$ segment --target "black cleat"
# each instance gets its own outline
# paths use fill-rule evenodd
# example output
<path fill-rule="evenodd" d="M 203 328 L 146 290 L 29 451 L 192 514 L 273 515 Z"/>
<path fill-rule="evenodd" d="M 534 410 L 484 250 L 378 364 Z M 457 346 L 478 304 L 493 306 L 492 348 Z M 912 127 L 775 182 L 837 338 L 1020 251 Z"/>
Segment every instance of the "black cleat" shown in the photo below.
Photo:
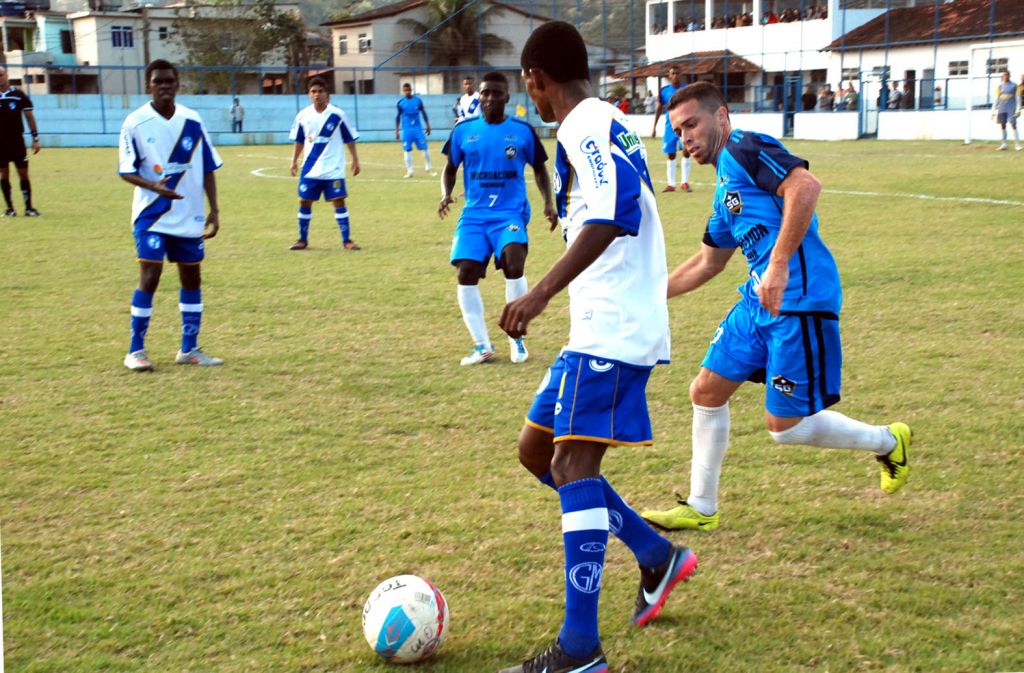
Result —
<path fill-rule="evenodd" d="M 26 208 L 24 215 L 27 217 L 40 217 L 41 213 L 37 210 L 33 208 Z"/>
<path fill-rule="evenodd" d="M 635 610 L 632 620 L 635 626 L 643 627 L 658 616 L 669 594 L 676 585 L 687 580 L 697 569 L 697 558 L 693 551 L 684 546 L 674 546 L 668 559 L 658 568 L 641 568 L 641 581 L 636 600 Z"/>
<path fill-rule="evenodd" d="M 302 250 L 307 249 L 308 245 L 307 240 L 299 239 L 294 243 L 290 246 L 289 250 Z"/>
<path fill-rule="evenodd" d="M 510 668 L 503 669 L 498 673 L 608 673 L 608 664 L 600 645 L 585 659 L 578 659 L 568 654 L 561 648 L 560 644 L 556 642 L 543 652 L 520 665 Z"/>
<path fill-rule="evenodd" d="M 17 215 L 16 211 L 12 208 L 7 208 L 2 216 L 6 217 L 16 217 Z"/>

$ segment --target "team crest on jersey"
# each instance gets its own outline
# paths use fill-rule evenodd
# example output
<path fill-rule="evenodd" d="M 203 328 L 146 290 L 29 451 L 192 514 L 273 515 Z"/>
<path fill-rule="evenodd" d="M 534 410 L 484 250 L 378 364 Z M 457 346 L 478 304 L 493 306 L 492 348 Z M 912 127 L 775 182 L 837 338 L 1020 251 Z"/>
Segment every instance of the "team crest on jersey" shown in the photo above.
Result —
<path fill-rule="evenodd" d="M 329 132 L 333 132 L 335 125 L 333 122 L 329 122 L 326 126 L 326 130 Z"/>
<path fill-rule="evenodd" d="M 194 145 L 194 140 L 190 137 L 187 136 L 182 139 L 182 146 L 185 151 L 191 151 Z"/>
<path fill-rule="evenodd" d="M 728 190 L 723 199 L 723 203 L 730 212 L 736 215 L 740 215 L 742 212 L 743 206 L 741 197 L 739 191 Z"/>
<path fill-rule="evenodd" d="M 11 110 L 15 110 L 16 106 L 16 103 L 12 102 L 10 102 L 9 105 L 9 109 Z"/>
<path fill-rule="evenodd" d="M 511 160 L 515 158 L 517 154 L 517 148 L 513 145 L 508 145 L 504 151 L 505 157 Z"/>
<path fill-rule="evenodd" d="M 772 387 L 787 396 L 792 396 L 797 385 L 795 382 L 791 381 L 780 375 L 772 377 Z"/>

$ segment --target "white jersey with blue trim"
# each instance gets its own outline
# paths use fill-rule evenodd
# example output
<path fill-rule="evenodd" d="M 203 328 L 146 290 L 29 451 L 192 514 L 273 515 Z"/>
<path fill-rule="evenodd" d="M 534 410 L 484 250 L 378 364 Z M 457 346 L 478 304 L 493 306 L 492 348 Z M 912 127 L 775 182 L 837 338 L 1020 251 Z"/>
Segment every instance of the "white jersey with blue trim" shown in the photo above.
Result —
<path fill-rule="evenodd" d="M 619 109 L 594 97 L 580 102 L 563 121 L 557 133 L 555 184 L 556 201 L 567 244 L 571 246 L 584 227 L 590 224 L 609 224 L 620 228 L 620 234 L 598 258 L 569 284 L 571 333 L 566 350 L 637 366 L 650 366 L 670 360 L 670 340 L 667 304 L 667 266 L 663 232 L 646 160 L 645 146 Z"/>
<path fill-rule="evenodd" d="M 136 174 L 147 180 L 158 182 L 167 177 L 166 185 L 183 197 L 174 201 L 142 187 L 135 188 L 132 212 L 133 226 L 136 231 L 149 231 L 187 238 L 202 237 L 205 228 L 204 175 L 222 167 L 221 159 L 210 142 L 207 132 L 198 113 L 180 104 L 175 104 L 175 111 L 170 119 L 166 119 L 149 102 L 127 116 L 122 126 L 119 145 L 119 174 Z"/>
<path fill-rule="evenodd" d="M 481 116 L 480 101 L 479 92 L 474 92 L 471 94 L 465 94 L 460 97 L 457 108 L 457 120 L 461 122 Z"/>
<path fill-rule="evenodd" d="M 290 140 L 297 143 L 304 143 L 304 161 L 300 174 L 301 178 L 332 180 L 346 178 L 346 167 L 345 144 L 358 140 L 358 133 L 349 121 L 343 110 L 329 103 L 321 113 L 311 104 L 297 113 L 289 135 Z"/>

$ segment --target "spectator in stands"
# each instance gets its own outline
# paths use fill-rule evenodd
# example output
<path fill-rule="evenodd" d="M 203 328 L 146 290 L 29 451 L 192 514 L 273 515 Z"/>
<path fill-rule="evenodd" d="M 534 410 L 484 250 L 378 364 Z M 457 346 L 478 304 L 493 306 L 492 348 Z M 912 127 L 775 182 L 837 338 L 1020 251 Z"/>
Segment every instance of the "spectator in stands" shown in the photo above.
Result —
<path fill-rule="evenodd" d="M 891 91 L 889 92 L 888 101 L 886 108 L 888 110 L 897 110 L 901 108 L 902 94 L 899 88 L 899 84 L 897 81 L 893 81 Z"/>
<path fill-rule="evenodd" d="M 245 111 L 244 107 L 240 103 L 239 98 L 235 97 L 233 100 L 233 104 L 230 110 L 230 114 L 232 121 L 232 133 L 242 133 Z"/>
<path fill-rule="evenodd" d="M 941 86 L 936 86 L 933 93 L 933 104 L 934 108 L 939 109 L 943 108 L 945 105 Z"/>
<path fill-rule="evenodd" d="M 656 110 L 657 104 L 657 100 L 652 91 L 648 90 L 647 95 L 644 100 L 644 110 L 645 114 L 654 114 Z"/>
<path fill-rule="evenodd" d="M 807 85 L 804 93 L 801 98 L 803 111 L 809 111 L 814 109 L 817 102 L 817 98 L 814 92 L 814 89 L 812 85 Z"/>
<path fill-rule="evenodd" d="M 631 101 L 628 95 L 622 97 L 617 106 L 622 113 L 626 114 L 630 114 L 632 106 L 631 105 Z"/>
<path fill-rule="evenodd" d="M 777 14 L 773 13 L 775 12 L 770 10 L 762 16 L 762 24 L 766 25 L 769 24 L 774 24 L 779 22 L 779 18 Z"/>
<path fill-rule="evenodd" d="M 859 98 L 858 93 L 854 86 L 852 80 L 843 95 L 844 109 L 852 111 L 857 111 L 858 109 Z"/>
<path fill-rule="evenodd" d="M 826 83 L 821 89 L 817 101 L 817 108 L 819 112 L 832 112 L 833 110 L 835 96 L 831 89 L 830 85 Z"/>
<path fill-rule="evenodd" d="M 904 84 L 900 102 L 900 109 L 911 110 L 915 109 L 915 101 L 914 82 L 909 80 L 904 83 Z"/>
<path fill-rule="evenodd" d="M 679 32 L 686 32 L 686 26 L 683 17 L 677 17 L 674 24 L 674 32 L 678 33 Z"/>

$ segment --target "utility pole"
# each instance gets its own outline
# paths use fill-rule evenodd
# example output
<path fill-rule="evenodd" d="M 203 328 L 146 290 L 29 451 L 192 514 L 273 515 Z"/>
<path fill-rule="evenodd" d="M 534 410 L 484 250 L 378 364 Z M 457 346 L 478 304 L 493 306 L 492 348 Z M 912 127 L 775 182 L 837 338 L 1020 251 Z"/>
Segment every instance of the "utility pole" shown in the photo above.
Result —
<path fill-rule="evenodd" d="M 151 61 L 150 46 L 150 20 L 149 15 L 150 3 L 145 3 L 142 8 L 143 28 L 142 26 L 143 38 L 143 59 L 144 65 L 148 65 Z"/>

